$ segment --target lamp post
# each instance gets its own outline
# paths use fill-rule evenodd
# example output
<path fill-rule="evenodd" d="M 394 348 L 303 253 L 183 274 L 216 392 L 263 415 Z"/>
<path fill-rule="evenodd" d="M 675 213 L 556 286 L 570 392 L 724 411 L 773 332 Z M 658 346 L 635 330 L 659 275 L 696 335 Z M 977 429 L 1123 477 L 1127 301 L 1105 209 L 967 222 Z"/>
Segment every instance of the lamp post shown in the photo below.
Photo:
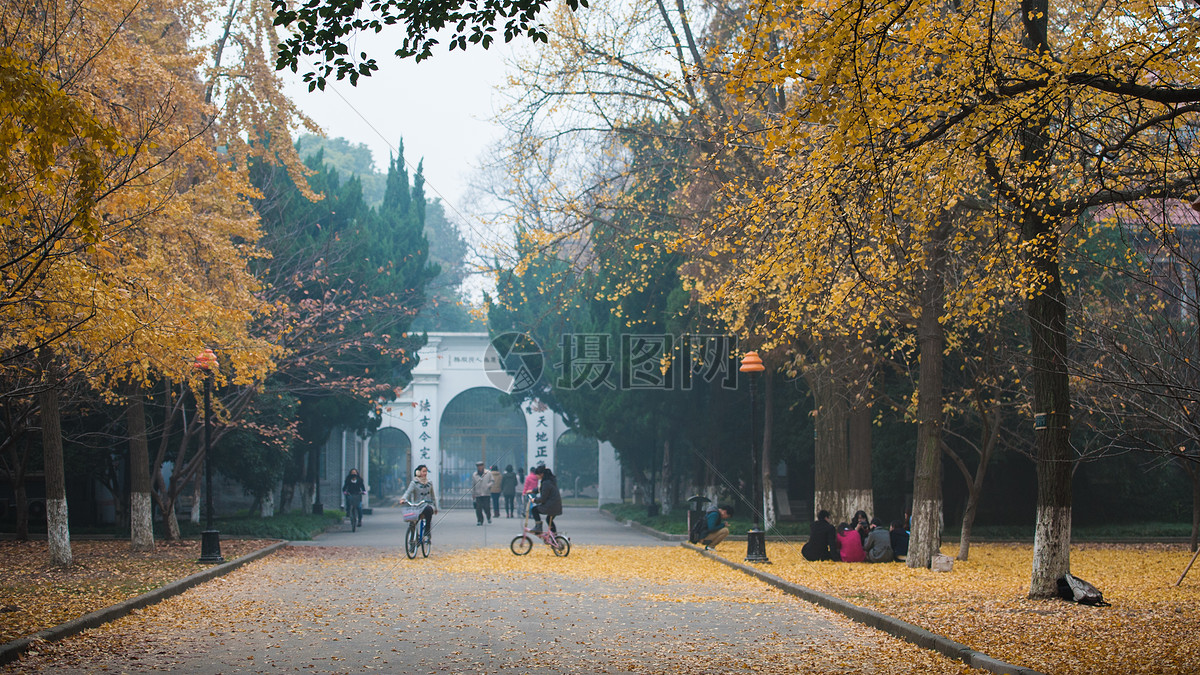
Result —
<path fill-rule="evenodd" d="M 204 372 L 204 418 L 203 429 L 204 467 L 206 487 L 206 530 L 202 532 L 201 555 L 197 562 L 203 564 L 217 564 L 225 562 L 220 549 L 219 532 L 213 528 L 213 507 L 211 456 L 211 396 L 213 372 L 217 366 L 217 357 L 212 350 L 206 348 L 197 356 L 193 367 Z"/>
<path fill-rule="evenodd" d="M 755 394 L 756 384 L 755 375 L 764 371 L 765 367 L 756 351 L 749 351 L 744 356 L 738 371 L 749 375 L 750 399 L 750 444 L 752 464 L 752 483 L 754 492 L 760 492 L 761 472 L 757 470 L 759 458 L 757 449 L 756 422 L 757 415 Z M 764 509 L 754 517 L 755 524 L 747 534 L 747 553 L 744 561 L 769 563 L 765 546 L 765 532 L 759 527 Z M 767 496 L 763 493 L 763 505 Z M 751 504 L 758 501 L 752 497 Z"/>

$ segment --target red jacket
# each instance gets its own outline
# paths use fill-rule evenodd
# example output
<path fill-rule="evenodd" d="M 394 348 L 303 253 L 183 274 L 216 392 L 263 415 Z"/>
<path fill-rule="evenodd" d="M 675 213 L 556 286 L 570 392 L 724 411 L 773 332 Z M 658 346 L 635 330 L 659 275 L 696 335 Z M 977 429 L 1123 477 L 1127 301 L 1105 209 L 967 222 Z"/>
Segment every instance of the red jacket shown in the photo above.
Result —
<path fill-rule="evenodd" d="M 856 529 L 851 529 L 844 531 L 839 531 L 837 535 L 840 547 L 841 560 L 844 562 L 862 562 L 866 560 L 865 552 L 862 545 L 862 541 Z"/>

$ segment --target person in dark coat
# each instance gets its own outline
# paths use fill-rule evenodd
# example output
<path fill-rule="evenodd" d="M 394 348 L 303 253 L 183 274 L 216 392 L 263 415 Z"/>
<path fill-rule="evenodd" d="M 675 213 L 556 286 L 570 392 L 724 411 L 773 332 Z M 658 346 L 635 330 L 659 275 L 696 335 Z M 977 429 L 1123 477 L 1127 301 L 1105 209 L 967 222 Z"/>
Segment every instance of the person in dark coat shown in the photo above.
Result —
<path fill-rule="evenodd" d="M 511 464 L 506 466 L 506 470 L 501 479 L 501 494 L 504 498 L 506 514 L 507 518 L 514 518 L 515 509 L 514 505 L 515 499 L 515 491 L 520 480 L 519 476 L 515 473 Z"/>
<path fill-rule="evenodd" d="M 891 523 L 889 535 L 895 560 L 903 562 L 906 558 L 908 552 L 909 542 L 909 532 L 905 529 L 905 520 L 896 520 Z"/>
<path fill-rule="evenodd" d="M 810 527 L 810 535 L 809 539 L 802 548 L 802 554 L 806 560 L 812 561 L 825 560 L 840 560 L 836 527 L 830 523 L 830 513 L 826 510 L 822 510 L 817 514 L 817 518 Z"/>
<path fill-rule="evenodd" d="M 535 520 L 534 533 L 542 533 L 541 515 L 545 515 L 551 531 L 557 533 L 554 521 L 555 517 L 561 515 L 563 511 L 561 495 L 557 486 L 556 477 L 548 467 L 539 466 L 534 470 L 540 478 L 540 486 L 538 494 L 534 501 L 534 506 L 530 511 Z"/>

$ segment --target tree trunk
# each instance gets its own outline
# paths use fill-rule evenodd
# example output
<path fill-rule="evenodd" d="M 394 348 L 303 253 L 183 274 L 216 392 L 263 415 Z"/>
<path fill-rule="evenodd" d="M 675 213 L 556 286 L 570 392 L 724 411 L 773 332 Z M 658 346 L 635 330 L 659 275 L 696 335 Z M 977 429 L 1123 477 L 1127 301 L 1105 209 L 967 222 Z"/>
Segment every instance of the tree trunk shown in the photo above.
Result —
<path fill-rule="evenodd" d="M 1035 419 L 1044 420 L 1044 428 L 1035 430 L 1038 497 L 1033 560 L 1029 598 L 1055 597 L 1057 593 L 1057 580 L 1070 570 L 1069 550 L 1071 536 L 1073 460 L 1070 443 L 1070 405 L 1069 382 L 1066 364 L 1066 308 L 1060 276 L 1057 221 L 1049 219 L 1038 209 L 1028 208 L 1023 217 L 1024 235 L 1031 266 L 1042 284 L 1042 290 L 1029 298 L 1027 305 L 1031 336 L 1032 388 Z"/>
<path fill-rule="evenodd" d="M 67 502 L 65 491 L 65 482 L 59 401 L 59 391 L 53 377 L 48 374 L 43 380 L 43 388 L 39 395 L 40 401 L 44 460 L 46 503 L 47 531 L 50 557 L 53 564 L 67 566 L 72 563 Z"/>
<path fill-rule="evenodd" d="M 1195 552 L 1198 546 L 1198 533 L 1200 533 L 1200 471 L 1188 463 L 1188 460 L 1180 460 L 1184 465 L 1191 479 L 1193 500 L 1193 513 L 1192 526 L 1190 540 L 1190 551 Z"/>
<path fill-rule="evenodd" d="M 126 411 L 130 454 L 130 516 L 131 548 L 136 551 L 150 551 L 154 549 L 153 520 L 149 466 L 149 456 L 146 432 L 144 401 L 140 392 L 136 386 L 130 386 L 129 405 Z"/>
<path fill-rule="evenodd" d="M 848 428 L 848 455 L 850 514 L 862 510 L 869 514 L 876 514 L 873 498 L 872 463 L 871 450 L 873 413 L 871 399 L 864 387 L 864 394 L 856 398 L 849 411 Z"/>
<path fill-rule="evenodd" d="M 16 505 L 16 539 L 24 541 L 29 540 L 29 519 L 28 496 L 25 483 L 24 470 L 18 472 L 13 486 Z"/>
<path fill-rule="evenodd" d="M 918 432 L 913 489 L 913 502 L 910 543 L 907 564 L 910 568 L 929 567 L 932 557 L 940 551 L 942 515 L 941 429 L 942 407 L 941 387 L 944 337 L 941 325 L 934 312 L 924 312 L 918 323 L 920 334 L 919 386 L 917 408 Z"/>
<path fill-rule="evenodd" d="M 294 493 L 295 487 L 294 483 L 285 481 L 281 487 L 281 495 L 278 509 L 280 513 L 287 513 L 291 507 L 290 506 Z"/>
<path fill-rule="evenodd" d="M 913 505 L 910 541 L 907 564 L 911 568 L 929 567 L 932 559 L 940 550 L 943 519 L 942 479 L 943 368 L 945 345 L 945 331 L 941 319 L 944 300 L 945 242 L 949 229 L 949 220 L 944 220 L 935 231 L 926 248 L 926 266 L 921 285 L 921 311 L 917 321 L 917 333 L 919 348 L 919 378 L 917 394 L 917 442 L 913 488 Z"/>
<path fill-rule="evenodd" d="M 29 519 L 28 498 L 25 479 L 30 454 L 31 436 L 23 429 L 17 433 L 20 438 L 11 438 L 6 442 L 4 453 L 9 465 L 11 482 L 14 500 L 15 520 L 15 538 L 23 541 L 29 539 Z M 16 425 L 10 424 L 9 429 L 15 429 Z"/>
<path fill-rule="evenodd" d="M 663 443 L 663 455 L 661 467 L 660 495 L 659 499 L 660 503 L 660 513 L 663 515 L 670 513 L 673 501 L 671 493 L 672 478 L 671 469 L 671 441 L 666 439 Z"/>
<path fill-rule="evenodd" d="M 982 491 L 982 487 L 986 466 L 982 465 L 977 470 L 975 480 L 969 487 L 969 491 L 961 525 L 960 545 L 957 559 L 963 561 L 968 560 L 972 529 Z"/>
<path fill-rule="evenodd" d="M 764 531 L 770 531 L 776 525 L 776 514 L 774 506 L 774 494 L 771 467 L 771 455 L 774 395 L 773 378 L 773 369 L 769 368 L 763 374 L 765 381 L 763 430 L 762 441 L 762 450 L 760 467 L 763 490 L 763 507 Z"/>
<path fill-rule="evenodd" d="M 1032 275 L 1032 291 L 1025 305 L 1030 328 L 1031 384 L 1035 420 L 1044 421 L 1035 431 L 1035 452 L 1038 487 L 1038 497 L 1029 598 L 1056 597 L 1057 579 L 1068 572 L 1072 509 L 1072 453 L 1070 443 L 1070 390 L 1066 359 L 1066 307 L 1059 260 L 1060 223 L 1067 217 L 1048 197 L 1056 192 L 1044 170 L 1052 123 L 1050 110 L 1032 109 L 1018 135 L 1021 164 L 1032 169 L 1032 177 L 1020 186 L 1018 213 L 1027 266 Z M 1049 0 L 1022 0 L 1023 43 L 1034 59 L 1044 58 L 1052 52 L 1048 43 Z"/>
<path fill-rule="evenodd" d="M 301 513 L 305 515 L 311 514 L 314 493 L 312 488 L 313 484 L 306 479 L 305 481 L 300 484 Z"/>
<path fill-rule="evenodd" d="M 192 501 L 190 506 L 189 517 L 190 522 L 196 524 L 200 524 L 203 495 L 203 472 L 196 474 L 191 483 L 192 489 Z"/>
<path fill-rule="evenodd" d="M 847 521 L 853 512 L 850 501 L 847 456 L 847 430 L 848 408 L 844 390 L 838 378 L 834 377 L 828 364 L 805 372 L 813 393 L 815 409 L 814 422 L 815 433 L 814 446 L 814 492 L 813 511 L 814 515 L 822 509 L 829 510 L 834 523 Z"/>

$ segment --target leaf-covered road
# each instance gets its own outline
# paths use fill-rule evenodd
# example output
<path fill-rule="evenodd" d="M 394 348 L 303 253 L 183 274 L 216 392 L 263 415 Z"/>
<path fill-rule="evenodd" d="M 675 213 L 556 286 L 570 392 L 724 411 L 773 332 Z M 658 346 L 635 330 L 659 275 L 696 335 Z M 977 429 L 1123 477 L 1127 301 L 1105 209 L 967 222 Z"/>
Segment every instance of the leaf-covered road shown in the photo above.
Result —
<path fill-rule="evenodd" d="M 449 552 L 411 561 L 392 550 L 291 547 L 169 600 L 92 631 L 35 650 L 2 672 L 356 673 L 361 672 L 450 673 L 707 673 L 730 672 L 793 673 L 969 673 L 965 666 L 797 600 L 682 548 L 578 546 L 567 559 L 554 558 L 544 546 L 521 558 L 497 549 Z"/>

